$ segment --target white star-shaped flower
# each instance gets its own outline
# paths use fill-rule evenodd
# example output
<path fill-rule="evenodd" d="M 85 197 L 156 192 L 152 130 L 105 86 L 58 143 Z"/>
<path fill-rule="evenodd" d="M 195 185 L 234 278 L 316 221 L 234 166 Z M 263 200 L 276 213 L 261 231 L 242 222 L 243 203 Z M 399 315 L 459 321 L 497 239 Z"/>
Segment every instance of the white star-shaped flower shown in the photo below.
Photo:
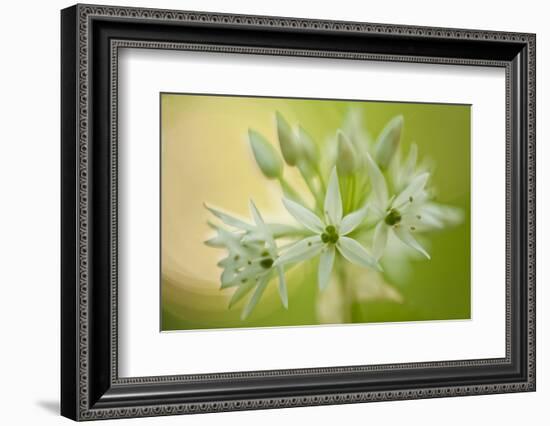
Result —
<path fill-rule="evenodd" d="M 237 232 L 231 232 L 218 226 L 211 224 L 217 231 L 217 235 L 206 242 L 207 245 L 225 248 L 229 255 L 217 264 L 224 269 L 221 275 L 221 288 L 238 287 L 228 304 L 230 308 L 254 289 L 255 290 L 242 313 L 242 319 L 246 318 L 256 306 L 272 277 L 277 273 L 279 281 L 279 294 L 284 307 L 288 309 L 288 298 L 283 265 L 273 265 L 278 256 L 278 249 L 274 241 L 273 228 L 283 227 L 286 231 L 292 228 L 281 225 L 270 225 L 265 223 L 254 203 L 250 200 L 250 211 L 255 224 L 250 224 L 239 219 L 208 206 L 207 207 L 212 213 L 226 224 L 237 229 Z"/>
<path fill-rule="evenodd" d="M 324 216 L 320 217 L 310 210 L 300 204 L 288 199 L 283 199 L 283 203 L 291 215 L 313 235 L 298 241 L 281 254 L 275 262 L 274 266 L 304 261 L 320 254 L 320 258 L 318 270 L 318 285 L 321 290 L 325 289 L 329 281 L 337 251 L 348 261 L 363 267 L 375 269 L 380 269 L 377 261 L 360 243 L 348 235 L 360 225 L 367 216 L 368 208 L 366 204 L 361 208 L 343 217 L 343 209 L 336 167 L 331 174 L 324 202 Z"/>
<path fill-rule="evenodd" d="M 386 247 L 389 232 L 393 232 L 403 243 L 423 254 L 426 258 L 430 259 L 430 255 L 416 240 L 412 234 L 420 227 L 427 226 L 429 217 L 423 217 L 423 213 L 428 204 L 428 195 L 425 190 L 430 174 L 426 172 L 416 175 L 405 188 L 396 196 L 389 198 L 387 185 L 384 176 L 372 158 L 367 153 L 367 165 L 373 191 L 373 204 L 372 208 L 378 221 L 374 231 L 373 252 L 376 259 L 380 259 Z"/>

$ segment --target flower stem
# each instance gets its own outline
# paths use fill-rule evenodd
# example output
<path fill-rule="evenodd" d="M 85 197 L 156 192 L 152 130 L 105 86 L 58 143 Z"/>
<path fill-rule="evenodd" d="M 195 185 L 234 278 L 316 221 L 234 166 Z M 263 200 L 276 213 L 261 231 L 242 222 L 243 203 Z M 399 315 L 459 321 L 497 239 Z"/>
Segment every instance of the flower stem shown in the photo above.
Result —
<path fill-rule="evenodd" d="M 314 188 L 312 180 L 307 178 L 302 168 L 299 168 L 300 173 L 304 181 L 308 187 L 315 200 L 316 206 L 316 210 L 322 209 L 323 201 L 322 202 L 321 194 Z"/>
<path fill-rule="evenodd" d="M 353 305 L 352 295 L 351 292 L 351 288 L 348 282 L 348 275 L 345 269 L 346 267 L 344 263 L 340 263 L 338 270 L 339 282 L 342 291 L 343 297 L 343 323 L 351 323 L 353 319 L 352 311 Z"/>
<path fill-rule="evenodd" d="M 321 187 L 321 191 L 323 194 L 326 193 L 326 185 L 321 172 L 318 166 L 317 167 L 316 165 L 315 170 L 318 176 Z"/>
<path fill-rule="evenodd" d="M 285 177 L 280 176 L 279 179 L 278 179 L 284 194 L 289 198 L 305 206 L 306 204 L 302 198 L 300 196 L 294 189 L 284 178 Z"/>

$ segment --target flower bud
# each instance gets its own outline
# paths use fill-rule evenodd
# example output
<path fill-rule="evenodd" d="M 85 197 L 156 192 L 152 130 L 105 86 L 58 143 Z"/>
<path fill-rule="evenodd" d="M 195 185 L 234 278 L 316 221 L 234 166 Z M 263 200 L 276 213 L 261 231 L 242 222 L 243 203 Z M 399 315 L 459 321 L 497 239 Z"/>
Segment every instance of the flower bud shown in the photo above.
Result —
<path fill-rule="evenodd" d="M 250 144 L 256 161 L 260 169 L 265 176 L 270 179 L 274 179 L 280 177 L 282 174 L 283 167 L 282 162 L 278 154 L 271 144 L 259 133 L 257 131 L 249 129 L 248 134 Z"/>
<path fill-rule="evenodd" d="M 389 121 L 380 134 L 377 140 L 375 150 L 375 157 L 376 161 L 381 168 L 384 169 L 388 167 L 398 147 L 400 142 L 403 124 L 404 120 L 402 114 Z"/>
<path fill-rule="evenodd" d="M 338 130 L 337 135 L 337 149 L 336 164 L 338 171 L 343 174 L 350 174 L 354 172 L 356 168 L 357 162 L 355 149 L 351 142 L 345 134 L 340 130 Z"/>
<path fill-rule="evenodd" d="M 298 137 L 300 152 L 302 158 L 306 163 L 313 168 L 318 168 L 319 156 L 319 150 L 316 144 L 311 137 L 303 127 L 299 126 L 298 133 Z"/>
<path fill-rule="evenodd" d="M 295 137 L 290 126 L 280 112 L 276 112 L 277 133 L 282 155 L 286 163 L 291 166 L 295 166 L 297 161 L 298 153 L 298 149 Z"/>

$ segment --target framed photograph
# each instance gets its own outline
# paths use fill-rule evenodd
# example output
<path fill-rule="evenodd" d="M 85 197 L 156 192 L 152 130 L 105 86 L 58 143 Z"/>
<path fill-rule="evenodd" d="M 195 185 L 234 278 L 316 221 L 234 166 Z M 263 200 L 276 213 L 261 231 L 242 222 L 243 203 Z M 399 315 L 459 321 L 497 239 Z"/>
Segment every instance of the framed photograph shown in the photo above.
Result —
<path fill-rule="evenodd" d="M 85 420 L 485 394 L 535 390 L 535 35 L 502 32 L 84 5 L 77 5 L 61 11 L 62 85 L 62 343 L 61 412 L 73 420 Z"/>

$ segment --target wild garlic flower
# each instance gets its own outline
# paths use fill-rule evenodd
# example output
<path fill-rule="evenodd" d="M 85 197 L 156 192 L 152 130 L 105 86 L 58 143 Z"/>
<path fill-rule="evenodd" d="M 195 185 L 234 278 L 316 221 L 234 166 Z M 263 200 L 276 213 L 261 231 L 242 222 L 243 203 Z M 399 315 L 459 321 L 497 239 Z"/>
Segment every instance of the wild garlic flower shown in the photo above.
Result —
<path fill-rule="evenodd" d="M 250 211 L 255 224 L 250 224 L 232 216 L 207 206 L 210 211 L 227 225 L 236 229 L 232 232 L 212 224 L 211 225 L 217 231 L 217 235 L 206 242 L 207 245 L 224 248 L 228 251 L 228 255 L 217 264 L 224 269 L 221 275 L 221 289 L 237 287 L 229 303 L 230 308 L 242 299 L 254 289 L 252 296 L 242 312 L 242 319 L 246 318 L 257 304 L 271 279 L 277 274 L 279 281 L 279 296 L 284 307 L 288 309 L 288 298 L 283 266 L 274 264 L 279 255 L 272 230 L 274 228 L 265 223 L 254 203 L 250 200 Z M 291 228 L 280 226 L 279 230 Z"/>
<path fill-rule="evenodd" d="M 282 253 L 275 262 L 275 266 L 304 261 L 313 258 L 320 253 L 320 260 L 318 270 L 318 285 L 321 290 L 325 289 L 330 280 L 335 258 L 336 250 L 348 261 L 363 267 L 379 269 L 379 265 L 373 256 L 356 240 L 347 236 L 361 224 L 368 214 L 368 205 L 343 217 L 343 208 L 336 168 L 332 169 L 324 203 L 324 216 L 320 217 L 307 208 L 289 199 L 283 199 L 283 203 L 290 214 L 303 226 L 313 234 L 297 242 Z"/>
<path fill-rule="evenodd" d="M 426 199 L 424 204 L 422 210 L 424 220 L 418 223 L 417 230 L 424 231 L 428 231 L 442 229 L 447 226 L 457 225 L 463 221 L 463 213 L 461 209 L 455 207 L 443 205 L 432 200 L 431 189 L 428 189 L 424 195 Z M 396 155 L 390 167 L 389 176 L 395 192 L 401 192 L 419 175 L 428 171 L 427 167 L 417 166 L 418 148 L 416 144 L 412 144 L 406 158 L 403 162 L 398 154 Z"/>
<path fill-rule="evenodd" d="M 397 154 L 390 165 L 389 172 L 389 176 L 396 192 L 404 189 L 418 173 L 417 166 L 418 149 L 416 144 L 412 144 L 409 149 L 406 159 L 403 161 L 399 152 Z"/>
<path fill-rule="evenodd" d="M 434 204 L 429 202 L 429 197 L 425 187 L 431 175 L 426 172 L 416 175 L 402 191 L 390 199 L 388 193 L 388 189 L 385 178 L 378 166 L 368 154 L 367 156 L 368 170 L 372 185 L 374 202 L 372 207 L 377 217 L 377 222 L 374 233 L 373 252 L 376 259 L 380 259 L 386 247 L 389 232 L 393 232 L 403 243 L 424 255 L 426 258 L 430 259 L 430 255 L 420 244 L 413 235 L 417 230 L 424 230 L 428 227 L 434 227 L 438 225 L 433 214 Z"/>
<path fill-rule="evenodd" d="M 386 124 L 376 139 L 372 139 L 363 122 L 364 113 L 353 107 L 346 115 L 340 130 L 336 128 L 323 147 L 298 123 L 290 124 L 280 112 L 275 113 L 274 121 L 278 145 L 253 129 L 248 129 L 248 141 L 256 163 L 263 176 L 278 183 L 284 196 L 283 205 L 301 227 L 265 222 L 254 204 L 250 202 L 251 223 L 208 206 L 209 211 L 222 222 L 223 226 L 209 223 L 217 232 L 206 244 L 225 249 L 228 255 L 217 264 L 223 269 L 220 280 L 222 289 L 235 288 L 229 308 L 251 294 L 242 312 L 243 320 L 252 312 L 272 278 L 278 278 L 279 296 L 285 309 L 289 305 L 284 271 L 319 255 L 317 283 L 320 290 L 325 290 L 332 280 L 330 294 L 342 294 L 340 317 L 351 322 L 351 304 L 376 297 L 387 300 L 401 300 L 399 295 L 385 279 L 396 270 L 404 270 L 411 252 L 407 246 L 430 260 L 430 256 L 415 235 L 460 223 L 463 219 L 463 210 L 434 202 L 432 189 L 428 185 L 431 175 L 429 170 L 417 166 L 418 148 L 414 143 L 403 161 L 401 155 L 404 118 L 400 115 L 393 118 Z M 302 179 L 308 194 L 287 179 L 288 168 L 294 168 Z M 393 267 L 382 276 L 379 261 L 386 261 Z M 327 300 L 325 291 L 320 299 Z M 336 267 L 339 274 L 331 274 Z M 311 206 L 305 203 L 311 199 Z"/>

